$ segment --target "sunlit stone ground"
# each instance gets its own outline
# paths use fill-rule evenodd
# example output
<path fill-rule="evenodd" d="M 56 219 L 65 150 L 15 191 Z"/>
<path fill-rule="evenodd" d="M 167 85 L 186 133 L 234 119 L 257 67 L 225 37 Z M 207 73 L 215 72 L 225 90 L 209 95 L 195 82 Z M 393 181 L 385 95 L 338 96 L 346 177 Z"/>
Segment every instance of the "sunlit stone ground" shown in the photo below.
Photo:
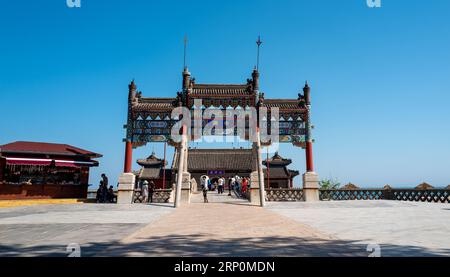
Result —
<path fill-rule="evenodd" d="M 339 239 L 365 244 L 373 243 L 381 245 L 381 256 L 421 256 L 444 255 L 450 256 L 450 204 L 439 203 L 408 202 L 385 200 L 374 200 L 372 201 L 323 201 L 316 203 L 308 203 L 300 202 L 292 203 L 272 202 L 268 203 L 268 209 L 277 213 L 308 225 Z"/>
<path fill-rule="evenodd" d="M 351 201 L 308 203 L 297 202 L 291 203 L 269 202 L 266 208 L 250 206 L 248 202 L 227 196 L 209 193 L 210 204 L 204 204 L 200 193 L 193 196 L 191 205 L 176 210 L 166 204 L 144 205 L 84 204 L 62 205 L 43 205 L 0 209 L 0 256 L 67 256 L 66 246 L 71 243 L 80 244 L 82 256 L 367 256 L 367 243 L 380 244 L 382 256 L 417 256 L 450 255 L 450 205 L 444 204 L 386 201 Z"/>

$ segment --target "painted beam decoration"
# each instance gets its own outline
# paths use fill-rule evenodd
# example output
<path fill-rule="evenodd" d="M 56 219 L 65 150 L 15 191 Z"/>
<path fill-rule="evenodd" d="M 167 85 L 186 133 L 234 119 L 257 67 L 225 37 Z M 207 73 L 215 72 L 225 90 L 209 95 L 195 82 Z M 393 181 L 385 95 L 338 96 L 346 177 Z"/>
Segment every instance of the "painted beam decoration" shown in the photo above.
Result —
<path fill-rule="evenodd" d="M 183 89 L 173 98 L 146 98 L 138 91 L 134 81 L 129 85 L 128 120 L 125 126 L 127 133 L 126 141 L 131 141 L 134 148 L 144 145 L 149 142 L 172 142 L 172 129 L 183 117 L 171 115 L 175 108 L 184 107 L 188 109 L 191 117 L 189 132 L 191 140 L 195 140 L 202 136 L 211 135 L 238 136 L 249 141 L 251 132 L 258 126 L 266 129 L 268 134 L 277 136 L 277 141 L 281 143 L 290 143 L 304 148 L 308 131 L 309 109 L 309 90 L 304 90 L 304 94 L 299 93 L 297 99 L 264 99 L 264 93 L 259 92 L 259 72 L 255 69 L 252 74 L 252 78 L 243 84 L 197 84 L 186 68 L 183 73 Z M 206 133 L 206 129 L 215 126 L 210 133 Z M 201 126 L 200 134 L 193 129 Z M 276 134 L 272 134 L 272 128 L 276 125 Z M 237 116 L 244 114 L 243 120 Z M 238 128 L 243 127 L 244 132 Z"/>

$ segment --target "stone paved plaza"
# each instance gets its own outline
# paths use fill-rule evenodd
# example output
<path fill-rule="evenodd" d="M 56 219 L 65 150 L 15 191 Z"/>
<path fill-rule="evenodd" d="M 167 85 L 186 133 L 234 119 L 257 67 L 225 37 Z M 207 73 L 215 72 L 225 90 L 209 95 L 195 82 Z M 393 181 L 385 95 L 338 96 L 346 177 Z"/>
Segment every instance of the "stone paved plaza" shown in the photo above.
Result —
<path fill-rule="evenodd" d="M 266 208 L 250 206 L 248 202 L 227 196 L 209 193 L 209 204 L 203 204 L 201 194 L 194 194 L 191 205 L 176 209 L 167 204 L 143 205 L 139 204 L 131 205 L 72 204 L 68 205 L 41 205 L 0 209 L 0 256 L 66 256 L 66 246 L 71 243 L 79 243 L 82 256 L 368 256 L 366 249 L 369 243 L 380 244 L 382 256 L 419 256 L 450 255 L 450 205 L 444 204 L 386 201 L 344 201 L 311 203 L 295 202 L 269 202 Z"/>
<path fill-rule="evenodd" d="M 323 201 L 314 203 L 294 202 L 296 203 L 270 202 L 267 209 L 317 229 L 339 239 L 351 242 L 353 244 L 380 244 L 382 256 L 432 256 L 441 255 L 450 256 L 450 205 L 443 203 L 408 202 L 388 200 L 367 200 L 363 201 Z"/>

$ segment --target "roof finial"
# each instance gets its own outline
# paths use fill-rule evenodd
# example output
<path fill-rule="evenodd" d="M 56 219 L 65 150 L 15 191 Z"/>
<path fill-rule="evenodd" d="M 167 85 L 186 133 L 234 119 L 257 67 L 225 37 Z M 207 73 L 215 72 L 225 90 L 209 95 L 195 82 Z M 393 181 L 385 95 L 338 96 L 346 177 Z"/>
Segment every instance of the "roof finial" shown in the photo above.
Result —
<path fill-rule="evenodd" d="M 260 40 L 260 36 L 258 36 L 258 39 L 256 43 L 257 45 L 257 61 L 256 70 L 259 71 L 259 65 L 260 51 L 260 47 L 262 43 L 261 38 Z"/>

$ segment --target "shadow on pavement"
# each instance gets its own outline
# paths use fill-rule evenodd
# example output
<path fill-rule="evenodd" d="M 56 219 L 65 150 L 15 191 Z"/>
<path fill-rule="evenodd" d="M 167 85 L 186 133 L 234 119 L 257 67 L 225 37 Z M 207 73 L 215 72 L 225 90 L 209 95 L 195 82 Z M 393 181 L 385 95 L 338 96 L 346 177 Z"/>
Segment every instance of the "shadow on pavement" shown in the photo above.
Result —
<path fill-rule="evenodd" d="M 253 238 L 228 238 L 224 240 L 209 238 L 201 234 L 187 236 L 177 235 L 158 237 L 152 237 L 136 243 L 125 243 L 118 241 L 114 241 L 103 243 L 90 243 L 81 245 L 81 256 L 88 257 L 97 256 L 101 257 L 118 256 L 183 256 L 187 257 L 192 256 L 259 257 L 305 257 L 309 256 L 316 257 L 326 257 L 330 256 L 345 257 L 366 257 L 370 254 L 366 249 L 367 245 L 359 241 L 329 240 L 322 240 L 314 238 L 282 237 L 273 236 Z M 66 245 L 51 245 L 27 246 L 16 244 L 18 245 L 0 245 L 0 256 L 67 256 Z M 450 256 L 450 249 L 442 249 L 439 253 L 433 252 L 428 249 L 416 246 L 390 245 L 381 245 L 381 256 L 398 256 L 402 257 L 423 256 Z"/>

